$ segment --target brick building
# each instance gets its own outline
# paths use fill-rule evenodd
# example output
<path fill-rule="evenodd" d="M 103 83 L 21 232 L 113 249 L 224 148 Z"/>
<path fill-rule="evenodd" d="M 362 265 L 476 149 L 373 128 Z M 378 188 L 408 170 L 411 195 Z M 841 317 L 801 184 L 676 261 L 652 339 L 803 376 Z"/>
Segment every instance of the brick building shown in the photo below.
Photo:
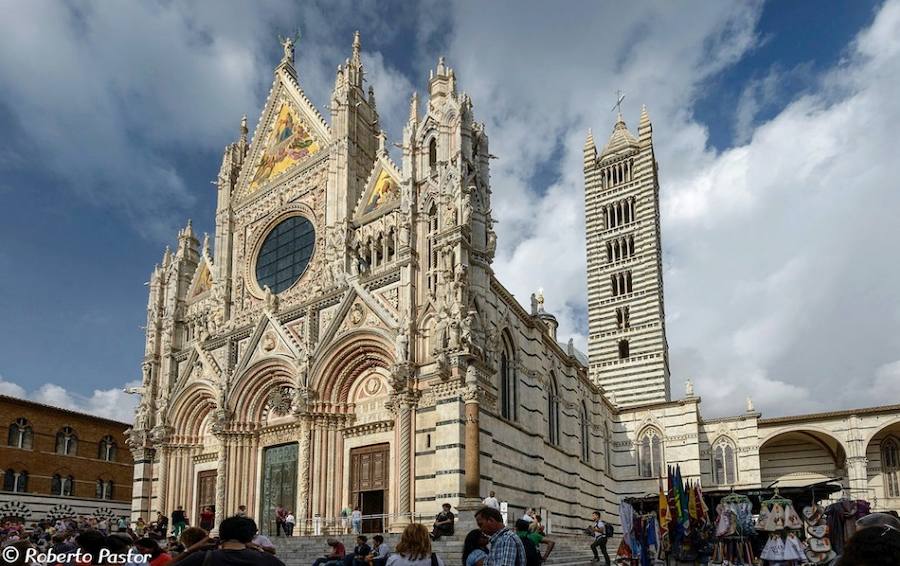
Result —
<path fill-rule="evenodd" d="M 133 460 L 126 447 L 124 433 L 129 424 L 33 402 L 0 395 L 0 423 L 6 430 L 5 440 L 0 443 L 0 473 L 3 481 L 0 493 L 0 518 L 16 517 L 35 522 L 48 516 L 76 515 L 123 515 L 131 506 Z"/>

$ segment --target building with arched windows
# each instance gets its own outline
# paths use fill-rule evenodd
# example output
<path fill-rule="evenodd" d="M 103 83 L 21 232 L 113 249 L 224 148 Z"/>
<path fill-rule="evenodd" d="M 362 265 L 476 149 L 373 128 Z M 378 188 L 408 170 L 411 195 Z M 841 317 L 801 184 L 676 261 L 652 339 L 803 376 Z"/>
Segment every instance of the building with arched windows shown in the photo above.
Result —
<path fill-rule="evenodd" d="M 425 101 L 412 94 L 398 163 L 389 155 L 372 87 L 366 89 L 358 35 L 348 58 L 337 69 L 326 120 L 304 94 L 289 39 L 253 134 L 244 118 L 235 141 L 226 148 L 217 180 L 215 235 L 198 237 L 190 222 L 179 232 L 175 249 L 166 249 L 150 276 L 141 400 L 127 441 L 135 462 L 133 516 L 148 518 L 183 506 L 191 517 L 210 505 L 219 520 L 245 504 L 267 533 L 274 533 L 274 509 L 280 504 L 295 512 L 299 533 L 337 528 L 342 508 L 360 506 L 368 530 L 396 530 L 449 502 L 459 510 L 474 509 L 490 489 L 509 504 L 510 515 L 535 506 L 556 532 L 578 532 L 594 508 L 613 512 L 622 497 L 653 492 L 668 464 L 680 464 L 684 475 L 720 487 L 762 485 L 769 477 L 815 479 L 841 472 L 854 490 L 896 488 L 897 453 L 888 449 L 900 422 L 897 408 L 882 408 L 830 433 L 831 416 L 808 416 L 794 424 L 762 419 L 753 410 L 729 419 L 703 420 L 698 396 L 671 400 L 663 312 L 657 179 L 649 117 L 644 111 L 635 137 L 619 118 L 608 143 L 599 152 L 591 136 L 585 146 L 588 249 L 589 357 L 557 338 L 557 324 L 538 293 L 524 308 L 493 272 L 496 237 L 490 188 L 488 136 L 452 69 L 441 59 L 430 75 Z M 861 457 L 884 460 L 886 473 L 870 475 L 858 464 Z M 802 471 L 782 456 L 792 449 L 804 454 Z M 78 435 L 63 435 L 60 446 L 83 443 Z"/>
<path fill-rule="evenodd" d="M 127 424 L 29 401 L 0 395 L 0 413 L 5 431 L 0 447 L 0 472 L 3 482 L 0 491 L 0 523 L 8 518 L 31 521 L 67 515 L 127 515 L 130 509 L 133 472 L 133 462 L 127 450 L 119 451 L 125 447 Z"/>

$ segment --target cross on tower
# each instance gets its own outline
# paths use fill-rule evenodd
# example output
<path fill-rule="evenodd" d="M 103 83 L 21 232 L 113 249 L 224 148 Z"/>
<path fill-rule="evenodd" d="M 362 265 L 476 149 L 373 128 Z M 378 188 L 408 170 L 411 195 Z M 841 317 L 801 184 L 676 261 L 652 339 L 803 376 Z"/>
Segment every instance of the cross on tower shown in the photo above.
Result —
<path fill-rule="evenodd" d="M 618 110 L 617 114 L 621 114 L 621 104 L 624 100 L 625 96 L 624 92 L 618 89 L 616 92 L 617 97 L 617 101 L 611 109 L 611 111 Z"/>

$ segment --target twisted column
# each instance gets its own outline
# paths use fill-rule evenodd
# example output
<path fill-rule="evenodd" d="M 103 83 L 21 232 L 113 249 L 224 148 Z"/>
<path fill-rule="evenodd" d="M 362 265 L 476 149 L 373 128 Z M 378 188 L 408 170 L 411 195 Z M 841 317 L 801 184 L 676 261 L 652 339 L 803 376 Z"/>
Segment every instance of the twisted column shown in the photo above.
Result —
<path fill-rule="evenodd" d="M 228 441 L 226 435 L 218 435 L 219 447 L 218 453 L 216 483 L 215 488 L 215 510 L 214 524 L 217 528 L 224 517 L 224 513 L 226 502 L 227 470 L 228 454 Z"/>
<path fill-rule="evenodd" d="M 167 512 L 166 506 L 167 486 L 168 448 L 166 445 L 159 445 L 158 450 L 159 454 L 157 476 L 158 487 L 157 502 L 157 512 L 161 513 L 166 516 Z"/>
<path fill-rule="evenodd" d="M 310 493 L 309 485 L 310 481 L 310 472 L 309 467 L 311 443 L 311 432 L 309 419 L 303 418 L 301 422 L 301 427 L 299 443 L 298 468 L 297 510 L 296 517 L 300 526 L 300 534 L 304 534 L 306 527 L 306 519 L 308 518 Z"/>

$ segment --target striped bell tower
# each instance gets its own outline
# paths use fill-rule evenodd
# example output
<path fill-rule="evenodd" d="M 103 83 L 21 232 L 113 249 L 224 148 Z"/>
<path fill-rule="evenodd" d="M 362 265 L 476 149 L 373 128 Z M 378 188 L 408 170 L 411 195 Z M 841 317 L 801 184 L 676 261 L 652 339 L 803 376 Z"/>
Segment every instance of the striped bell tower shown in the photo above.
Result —
<path fill-rule="evenodd" d="M 620 112 L 607 144 L 599 152 L 590 131 L 584 147 L 584 158 L 589 330 L 588 349 L 590 375 L 605 391 L 610 400 L 621 406 L 632 406 L 670 400 L 668 353 L 665 330 L 661 252 L 658 174 L 652 141 L 652 128 L 647 111 L 643 107 L 636 137 L 630 133 Z"/>

